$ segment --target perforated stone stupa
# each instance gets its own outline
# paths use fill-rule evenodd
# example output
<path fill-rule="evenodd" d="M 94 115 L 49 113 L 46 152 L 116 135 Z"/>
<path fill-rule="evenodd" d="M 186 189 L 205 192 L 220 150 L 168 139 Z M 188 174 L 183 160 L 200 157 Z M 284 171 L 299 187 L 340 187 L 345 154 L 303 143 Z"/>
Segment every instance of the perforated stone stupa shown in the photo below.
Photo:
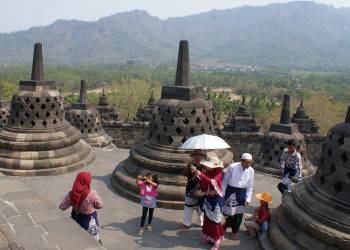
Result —
<path fill-rule="evenodd" d="M 255 120 L 249 113 L 246 106 L 246 99 L 247 98 L 243 97 L 241 105 L 238 108 L 237 112 L 234 114 L 230 113 L 224 124 L 224 131 L 231 132 L 239 133 L 242 132 L 254 133 L 259 131 L 259 126 L 257 125 Z"/>
<path fill-rule="evenodd" d="M 161 99 L 157 103 L 157 107 L 153 115 L 151 124 L 148 130 L 147 139 L 141 141 L 131 148 L 129 158 L 118 165 L 112 176 L 112 185 L 119 192 L 127 197 L 135 200 L 139 200 L 138 194 L 139 190 L 135 183 L 135 177 L 139 174 L 143 175 L 148 172 L 157 174 L 160 182 L 158 200 L 159 206 L 178 209 L 183 207 L 186 179 L 183 174 L 186 164 L 189 160 L 189 151 L 183 150 L 179 148 L 184 141 L 190 137 L 204 133 L 209 134 L 213 134 L 213 108 L 211 104 L 202 98 L 202 87 L 191 85 L 189 79 L 190 68 L 188 42 L 182 40 L 180 43 L 175 85 L 173 86 L 163 86 L 161 95 Z M 218 156 L 226 163 L 232 161 L 232 152 L 225 150 L 217 152 Z"/>
<path fill-rule="evenodd" d="M 2 129 L 7 123 L 9 118 L 9 114 L 8 105 L 5 101 L 3 97 L 3 87 L 1 83 L 0 86 L 0 129 Z"/>
<path fill-rule="evenodd" d="M 238 109 L 235 113 L 231 113 L 227 118 L 224 124 L 224 128 L 221 130 L 219 130 L 219 135 L 227 141 L 231 147 L 231 151 L 234 152 L 234 157 L 235 161 L 239 161 L 241 154 L 246 152 L 250 152 L 255 159 L 260 149 L 260 144 L 264 134 L 259 131 L 259 126 L 257 125 L 255 120 L 249 113 L 246 106 L 246 100 L 244 96 L 242 102 Z"/>
<path fill-rule="evenodd" d="M 121 114 L 118 112 L 114 106 L 110 106 L 108 102 L 108 99 L 105 93 L 105 89 L 103 89 L 102 93 L 99 98 L 99 102 L 96 108 L 100 114 L 102 121 L 102 123 L 109 122 L 122 122 Z"/>
<path fill-rule="evenodd" d="M 83 139 L 91 145 L 97 147 L 103 147 L 107 146 L 112 143 L 112 138 L 108 135 L 106 133 L 102 127 L 101 119 L 100 115 L 96 109 L 92 105 L 87 103 L 86 90 L 86 84 L 83 79 L 81 82 L 79 103 L 73 104 L 67 115 L 67 120 L 76 128 L 81 132 Z"/>
<path fill-rule="evenodd" d="M 315 175 L 296 187 L 291 193 L 287 193 L 283 198 L 282 204 L 277 210 L 276 214 L 273 218 L 270 231 L 270 237 L 277 249 L 285 250 L 296 249 L 350 249 L 350 144 L 350 108 L 349 106 L 345 122 L 334 126 L 329 132 L 321 154 L 321 163 Z"/>
<path fill-rule="evenodd" d="M 138 109 L 134 119 L 134 122 L 151 122 L 152 120 L 153 113 L 157 106 L 156 105 L 156 100 L 154 97 L 153 91 L 152 90 L 151 95 L 146 106 L 144 106 L 144 107 L 140 105 L 140 106 Z"/>
<path fill-rule="evenodd" d="M 300 105 L 297 109 L 296 113 L 292 115 L 291 121 L 292 123 L 296 123 L 298 126 L 299 131 L 304 134 L 313 134 L 318 133 L 319 128 L 316 124 L 315 120 L 311 119 L 307 114 L 305 109 L 303 105 L 303 101 L 301 99 Z"/>
<path fill-rule="evenodd" d="M 280 123 L 272 124 L 268 133 L 264 136 L 260 154 L 258 161 L 254 164 L 257 171 L 269 174 L 275 175 L 279 175 L 280 169 L 279 162 L 280 164 L 280 158 L 284 149 L 287 148 L 288 141 L 293 140 L 296 144 L 297 147 L 300 147 L 300 152 L 303 158 L 302 172 L 304 176 L 310 175 L 314 173 L 314 168 L 307 158 L 306 146 L 305 145 L 304 136 L 299 132 L 297 124 L 290 123 L 290 99 L 289 95 L 285 95 L 283 101 L 282 109 L 280 119 Z"/>
<path fill-rule="evenodd" d="M 8 123 L 0 133 L 0 171 L 6 174 L 13 175 L 51 175 L 63 173 L 81 168 L 89 164 L 94 159 L 94 155 L 90 153 L 91 149 L 81 138 L 81 134 L 65 120 L 64 115 L 63 99 L 60 94 L 55 88 L 55 82 L 43 80 L 44 74 L 42 44 L 35 44 L 31 80 L 26 80 L 20 81 L 18 90 L 13 96 L 11 103 L 11 110 Z"/>

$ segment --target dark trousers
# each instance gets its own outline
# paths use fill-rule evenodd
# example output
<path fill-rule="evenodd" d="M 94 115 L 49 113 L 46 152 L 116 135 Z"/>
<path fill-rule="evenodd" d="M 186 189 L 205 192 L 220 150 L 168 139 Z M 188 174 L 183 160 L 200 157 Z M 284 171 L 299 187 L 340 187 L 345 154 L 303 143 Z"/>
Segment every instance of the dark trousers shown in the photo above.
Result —
<path fill-rule="evenodd" d="M 282 195 L 287 189 L 288 191 L 288 186 L 282 183 L 279 183 L 277 187 L 278 187 L 278 189 Z"/>
<path fill-rule="evenodd" d="M 238 233 L 239 229 L 243 219 L 243 214 L 236 214 L 232 216 L 228 216 L 226 219 L 225 227 L 225 231 L 229 226 L 231 228 L 233 233 Z"/>
<path fill-rule="evenodd" d="M 143 228 L 145 223 L 148 211 L 149 211 L 148 220 L 148 224 L 150 225 L 152 221 L 153 217 L 154 208 L 151 208 L 143 207 L 142 213 L 141 224 L 140 222 L 140 227 Z"/>

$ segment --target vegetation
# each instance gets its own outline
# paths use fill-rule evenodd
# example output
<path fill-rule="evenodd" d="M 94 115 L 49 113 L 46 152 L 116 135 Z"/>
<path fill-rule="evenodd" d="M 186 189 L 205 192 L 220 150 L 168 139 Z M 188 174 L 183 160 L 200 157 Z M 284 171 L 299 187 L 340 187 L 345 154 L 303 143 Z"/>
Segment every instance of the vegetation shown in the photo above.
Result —
<path fill-rule="evenodd" d="M 246 96 L 248 109 L 255 117 L 264 130 L 268 129 L 271 123 L 279 120 L 280 108 L 282 96 L 287 93 L 292 96 L 292 112 L 294 112 L 302 97 L 309 115 L 316 120 L 323 133 L 327 132 L 330 127 L 344 119 L 347 105 L 350 101 L 350 74 L 340 73 L 317 73 L 266 71 L 246 72 L 235 71 L 227 72 L 210 72 L 196 71 L 191 75 L 192 83 L 203 85 L 208 88 L 207 97 L 211 100 L 217 111 L 219 120 L 223 122 L 228 114 L 236 110 L 240 102 L 240 96 Z M 105 88 L 111 105 L 115 104 L 118 110 L 124 118 L 132 118 L 140 105 L 145 105 L 153 90 L 156 98 L 160 98 L 162 84 L 173 84 L 175 73 L 174 68 L 162 67 L 154 68 L 130 66 L 102 66 L 86 67 L 50 66 L 46 67 L 46 79 L 55 79 L 59 90 L 64 94 L 68 103 L 75 103 L 78 99 L 80 79 L 86 79 L 89 88 L 88 97 L 90 102 L 97 103 L 100 91 Z M 30 66 L 11 66 L 0 68 L 0 80 L 4 87 L 4 97 L 9 100 L 16 89 L 19 79 L 29 79 Z"/>

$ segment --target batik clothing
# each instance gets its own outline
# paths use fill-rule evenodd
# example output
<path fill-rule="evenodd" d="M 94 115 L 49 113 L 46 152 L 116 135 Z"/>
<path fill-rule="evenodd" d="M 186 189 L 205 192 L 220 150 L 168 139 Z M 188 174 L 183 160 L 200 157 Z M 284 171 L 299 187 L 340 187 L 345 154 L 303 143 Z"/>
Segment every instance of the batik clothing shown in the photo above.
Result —
<path fill-rule="evenodd" d="M 296 177 L 298 181 L 301 181 L 302 175 L 302 159 L 300 154 L 296 151 L 292 154 L 288 153 L 288 149 L 285 149 L 282 154 L 281 159 L 280 167 L 282 172 L 281 181 L 278 185 L 278 190 L 283 194 L 286 190 L 291 191 L 292 189 L 292 179 Z"/>
<path fill-rule="evenodd" d="M 241 163 L 232 163 L 228 168 L 223 180 L 222 189 L 225 196 L 225 204 L 223 208 L 223 213 L 227 216 L 232 216 L 236 214 L 244 214 L 244 207 L 246 202 L 250 202 L 252 194 L 254 178 L 254 170 L 252 167 L 244 168 L 242 167 Z"/>
<path fill-rule="evenodd" d="M 99 226 L 96 209 L 99 209 L 103 207 L 103 203 L 101 198 L 95 190 L 91 189 L 89 194 L 87 196 L 81 203 L 80 207 L 76 209 L 73 207 L 71 214 L 72 219 L 76 221 L 79 225 L 90 233 L 96 240 L 100 240 L 99 234 L 99 230 L 100 232 Z M 73 206 L 73 202 L 69 193 L 64 198 L 59 206 L 60 209 L 65 210 L 71 206 Z"/>
<path fill-rule="evenodd" d="M 100 234 L 99 236 L 100 231 L 98 218 L 97 217 L 97 213 L 96 211 L 90 214 L 77 213 L 73 210 L 72 209 L 71 216 L 73 220 L 74 220 L 92 236 L 98 241 L 100 240 Z"/>
<path fill-rule="evenodd" d="M 300 154 L 296 151 L 293 152 L 295 153 L 290 154 L 288 151 L 288 149 L 284 149 L 284 150 L 281 156 L 280 162 L 280 166 L 283 173 L 288 172 L 288 173 L 290 177 L 295 176 L 299 178 L 302 176 L 302 159 Z"/>
<path fill-rule="evenodd" d="M 186 227 L 190 227 L 192 225 L 192 221 L 193 213 L 196 212 L 197 214 L 197 224 L 200 226 L 204 225 L 203 224 L 203 213 L 201 209 L 200 208 L 199 204 L 202 203 L 203 198 L 195 197 L 194 194 L 199 191 L 200 186 L 199 185 L 199 178 L 190 172 L 191 164 L 188 164 L 187 169 L 186 167 L 187 182 L 185 194 L 185 203 L 183 217 L 183 223 Z M 192 165 L 196 166 L 197 169 L 200 170 L 200 167 L 196 164 L 192 164 Z"/>
<path fill-rule="evenodd" d="M 225 198 L 225 204 L 223 209 L 223 213 L 227 216 L 232 216 L 236 214 L 243 214 L 244 212 L 245 205 L 246 201 L 246 188 L 239 188 L 228 186 L 227 187 L 225 193 L 224 200 Z"/>
<path fill-rule="evenodd" d="M 144 207 L 151 208 L 156 208 L 156 207 L 157 187 L 152 185 L 152 186 L 147 185 L 145 181 L 139 181 L 138 184 L 140 188 L 141 201 L 141 205 Z"/>
<path fill-rule="evenodd" d="M 202 188 L 207 190 L 204 199 L 202 208 L 204 213 L 204 220 L 202 230 L 202 238 L 206 241 L 212 242 L 216 247 L 219 245 L 224 232 L 223 231 L 222 221 L 223 219 L 222 208 L 224 200 L 223 199 L 223 195 L 221 191 L 222 179 L 222 168 L 217 168 L 209 170 L 204 174 L 203 172 L 199 175 Z"/>

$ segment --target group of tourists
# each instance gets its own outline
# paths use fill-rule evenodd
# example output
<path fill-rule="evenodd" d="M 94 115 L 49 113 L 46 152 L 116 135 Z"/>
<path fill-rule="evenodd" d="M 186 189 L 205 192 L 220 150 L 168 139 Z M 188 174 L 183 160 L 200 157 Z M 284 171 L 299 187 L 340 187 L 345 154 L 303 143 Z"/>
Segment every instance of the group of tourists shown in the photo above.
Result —
<path fill-rule="evenodd" d="M 246 207 L 250 204 L 252 198 L 254 179 L 254 170 L 252 166 L 253 158 L 251 154 L 247 153 L 242 154 L 240 162 L 232 163 L 225 169 L 222 161 L 213 153 L 206 153 L 202 150 L 194 150 L 191 155 L 191 161 L 186 168 L 187 182 L 185 196 L 185 204 L 183 214 L 182 229 L 191 228 L 193 215 L 196 211 L 198 226 L 202 227 L 201 244 L 212 244 L 212 250 L 218 249 L 228 227 L 232 230 L 230 239 L 235 241 L 243 219 Z M 87 172 L 82 172 L 77 175 L 71 191 L 66 195 L 59 206 L 63 211 L 72 206 L 71 217 L 97 240 L 102 244 L 99 235 L 99 225 L 96 210 L 103 207 L 103 203 L 97 192 L 90 188 L 91 182 L 91 174 Z M 153 215 L 156 204 L 158 177 L 148 172 L 145 176 L 137 176 L 136 183 L 140 190 L 142 213 L 138 235 L 143 237 L 146 218 L 148 213 L 147 231 L 151 232 Z M 289 141 L 288 148 L 283 151 L 280 163 L 281 171 L 281 181 L 277 187 L 282 193 L 291 190 L 292 182 L 300 181 L 302 163 L 300 154 L 297 150 L 294 141 Z M 260 206 L 256 208 L 253 214 L 244 216 L 248 239 L 254 238 L 258 232 L 262 232 L 265 237 L 270 219 L 269 205 L 272 205 L 272 196 L 266 192 L 254 195 L 260 202 Z"/>

